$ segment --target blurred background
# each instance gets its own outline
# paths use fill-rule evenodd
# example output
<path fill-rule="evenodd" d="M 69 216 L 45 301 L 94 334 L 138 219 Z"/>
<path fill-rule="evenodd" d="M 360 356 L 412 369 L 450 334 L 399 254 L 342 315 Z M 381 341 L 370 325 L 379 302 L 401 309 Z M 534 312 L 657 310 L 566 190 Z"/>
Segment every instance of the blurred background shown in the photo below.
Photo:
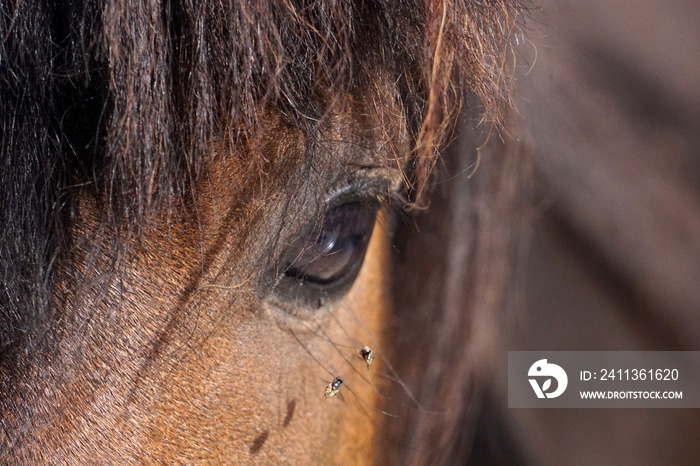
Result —
<path fill-rule="evenodd" d="M 516 273 L 516 297 L 506 312 L 510 319 L 503 336 L 507 350 L 700 350 L 700 3 L 693 1 L 543 1 L 520 49 L 530 66 L 520 70 L 515 85 L 515 105 L 522 117 L 518 137 L 533 164 L 530 211 L 532 234 Z M 506 385 L 503 353 L 493 358 L 498 367 L 492 400 L 500 414 L 501 426 L 523 464 L 612 465 L 700 464 L 700 411 L 691 409 L 509 409 L 504 405 Z"/>
<path fill-rule="evenodd" d="M 481 121 L 478 107 L 463 115 L 453 143 L 438 165 L 431 208 L 397 236 L 395 303 L 398 370 L 425 411 L 404 409 L 401 425 L 387 423 L 404 443 L 404 454 L 391 458 L 395 464 L 629 465 L 700 465 L 700 411 L 693 409 L 508 409 L 507 404 L 507 351 L 700 350 L 700 1 L 545 0 L 531 7 L 526 25 L 514 48 L 513 111 L 500 134 Z"/>

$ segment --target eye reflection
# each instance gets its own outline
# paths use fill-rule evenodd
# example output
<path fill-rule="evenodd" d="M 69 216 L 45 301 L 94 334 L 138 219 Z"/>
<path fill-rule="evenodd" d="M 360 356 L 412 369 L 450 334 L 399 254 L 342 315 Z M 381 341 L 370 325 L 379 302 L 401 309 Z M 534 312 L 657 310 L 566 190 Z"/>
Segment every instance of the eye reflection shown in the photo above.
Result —
<path fill-rule="evenodd" d="M 358 202 L 351 202 L 334 207 L 325 212 L 322 222 L 307 239 L 303 237 L 292 243 L 283 256 L 286 276 L 317 284 L 327 284 L 335 281 L 356 270 L 362 262 L 371 234 L 375 220 L 377 207 Z"/>

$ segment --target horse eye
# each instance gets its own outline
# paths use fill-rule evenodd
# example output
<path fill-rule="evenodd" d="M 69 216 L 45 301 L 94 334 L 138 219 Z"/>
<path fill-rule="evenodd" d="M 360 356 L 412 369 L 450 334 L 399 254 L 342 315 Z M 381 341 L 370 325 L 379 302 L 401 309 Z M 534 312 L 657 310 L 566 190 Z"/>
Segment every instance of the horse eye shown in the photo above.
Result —
<path fill-rule="evenodd" d="M 319 285 L 329 284 L 358 271 L 364 257 L 374 224 L 377 208 L 360 202 L 350 202 L 333 207 L 326 211 L 320 224 L 307 236 L 303 236 L 293 242 L 283 255 L 282 259 L 286 276 Z"/>

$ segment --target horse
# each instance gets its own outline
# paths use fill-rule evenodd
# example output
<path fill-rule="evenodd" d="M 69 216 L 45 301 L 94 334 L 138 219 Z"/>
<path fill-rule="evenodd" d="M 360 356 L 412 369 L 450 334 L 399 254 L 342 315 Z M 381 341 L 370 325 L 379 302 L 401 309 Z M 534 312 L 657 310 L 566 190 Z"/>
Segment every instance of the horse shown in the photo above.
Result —
<path fill-rule="evenodd" d="M 456 464 L 653 463 L 663 457 L 680 464 L 698 456 L 693 440 L 677 434 L 698 425 L 691 412 L 640 412 L 590 413 L 514 411 L 504 404 L 503 356 L 508 349 L 693 349 L 697 233 L 691 192 L 697 103 L 689 74 L 652 74 L 670 63 L 665 48 L 639 42 L 640 30 L 614 27 L 631 12 L 599 2 L 533 6 L 513 1 L 307 2 L 74 1 L 17 0 L 0 6 L 1 239 L 0 244 L 0 457 L 7 464 L 121 463 L 304 464 Z M 656 39 L 679 42 L 695 33 L 694 27 L 676 31 L 670 22 Z M 631 9 L 643 19 L 659 18 L 651 2 Z M 670 239 L 659 232 L 653 214 L 665 217 Z M 654 191 L 632 175 L 650 177 Z M 636 428 L 637 435 L 612 430 Z M 648 438 L 664 438 L 663 447 Z"/>
<path fill-rule="evenodd" d="M 3 3 L 0 24 L 0 113 L 2 120 L 2 240 L 0 452 L 7 464 L 122 463 L 368 463 L 383 455 L 384 417 L 399 416 L 380 404 L 387 398 L 426 411 L 392 366 L 388 299 L 393 228 L 408 210 L 425 208 L 428 175 L 461 101 L 469 92 L 483 101 L 485 117 L 497 120 L 506 102 L 504 61 L 521 9 L 515 2 L 276 2 L 98 1 L 55 2 L 20 0 Z M 403 399 L 388 394 L 391 386 L 402 387 Z"/>

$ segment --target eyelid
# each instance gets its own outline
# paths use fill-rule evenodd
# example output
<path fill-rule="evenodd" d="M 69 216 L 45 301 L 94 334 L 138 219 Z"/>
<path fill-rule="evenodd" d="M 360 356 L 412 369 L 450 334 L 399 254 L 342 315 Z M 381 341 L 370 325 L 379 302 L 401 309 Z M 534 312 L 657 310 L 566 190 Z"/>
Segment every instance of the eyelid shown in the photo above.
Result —
<path fill-rule="evenodd" d="M 379 203 L 383 202 L 387 198 L 392 196 L 391 181 L 382 177 L 373 176 L 371 177 L 353 179 L 329 195 L 324 202 L 324 212 L 339 205 L 350 202 L 361 202 L 365 200 L 371 199 Z"/>

